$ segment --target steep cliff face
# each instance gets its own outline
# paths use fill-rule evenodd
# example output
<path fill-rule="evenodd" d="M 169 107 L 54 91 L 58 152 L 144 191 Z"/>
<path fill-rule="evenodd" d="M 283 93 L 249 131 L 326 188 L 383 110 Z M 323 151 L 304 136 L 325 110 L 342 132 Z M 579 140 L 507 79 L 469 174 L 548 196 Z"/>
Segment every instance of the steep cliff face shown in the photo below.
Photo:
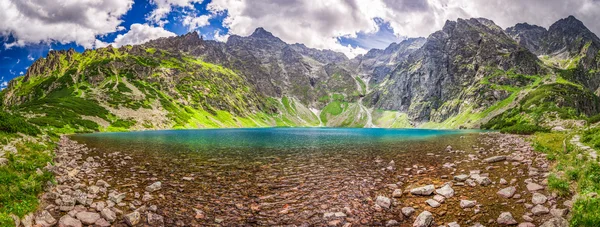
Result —
<path fill-rule="evenodd" d="M 426 40 L 425 38 L 410 38 L 399 43 L 393 43 L 384 50 L 376 49 L 371 50 L 364 55 L 360 55 L 348 62 L 348 67 L 358 73 L 363 78 L 369 82 L 369 85 L 375 85 L 381 83 L 389 73 L 395 69 L 399 64 L 406 60 L 409 55 L 422 47 Z"/>
<path fill-rule="evenodd" d="M 508 97 L 511 93 L 505 89 L 492 86 L 486 76 L 494 75 L 494 80 L 502 80 L 506 85 L 520 87 L 517 79 L 511 77 L 508 72 L 519 75 L 534 75 L 544 73 L 536 57 L 505 34 L 501 28 L 495 25 L 491 20 L 479 19 L 448 21 L 442 30 L 434 33 L 429 36 L 421 48 L 408 56 L 406 61 L 402 62 L 370 95 L 369 103 L 377 108 L 407 112 L 413 120 L 423 122 L 430 121 L 441 122 L 452 116 L 464 111 L 479 111 L 491 106 L 495 103 Z"/>
<path fill-rule="evenodd" d="M 536 55 L 542 55 L 546 53 L 546 38 L 548 33 L 546 29 L 542 27 L 525 23 L 520 23 L 506 29 L 506 33 L 512 37 L 518 44 L 526 48 Z"/>

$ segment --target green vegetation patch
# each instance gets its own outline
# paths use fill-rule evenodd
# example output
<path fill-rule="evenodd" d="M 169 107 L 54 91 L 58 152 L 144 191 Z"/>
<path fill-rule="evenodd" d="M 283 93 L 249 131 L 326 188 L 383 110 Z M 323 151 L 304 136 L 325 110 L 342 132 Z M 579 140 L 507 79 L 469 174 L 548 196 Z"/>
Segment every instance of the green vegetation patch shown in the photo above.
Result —
<path fill-rule="evenodd" d="M 600 193 L 600 166 L 597 160 L 593 160 L 588 156 L 587 152 L 573 146 L 569 141 L 574 134 L 556 132 L 551 133 L 536 133 L 533 139 L 535 150 L 547 154 L 548 159 L 554 161 L 553 171 L 548 178 L 548 190 L 555 192 L 560 196 L 567 198 L 571 196 L 573 192 L 579 194 L 574 202 L 570 224 L 572 226 L 600 226 L 600 198 L 595 198 L 591 196 L 594 193 Z"/>
<path fill-rule="evenodd" d="M 37 196 L 42 192 L 46 182 L 52 182 L 53 178 L 52 174 L 43 170 L 47 163 L 52 161 L 51 151 L 54 145 L 42 145 L 31 142 L 27 142 L 23 144 L 17 144 L 18 154 L 8 153 L 7 155 L 8 163 L 0 168 L 0 226 L 14 226 L 12 218 L 8 214 L 14 214 L 21 217 L 28 213 L 35 211 L 39 203 Z"/>
<path fill-rule="evenodd" d="M 23 117 L 17 116 L 0 110 L 0 132 L 11 133 L 21 133 L 34 136 L 40 134 L 40 130 L 36 127 L 27 122 Z"/>
<path fill-rule="evenodd" d="M 600 128 L 594 128 L 584 131 L 581 140 L 582 142 L 587 144 L 596 149 L 600 149 Z"/>
<path fill-rule="evenodd" d="M 557 117 L 561 119 L 587 119 L 587 115 L 597 113 L 600 109 L 600 99 L 592 93 L 580 87 L 567 83 L 553 83 L 539 86 L 537 89 L 531 91 L 520 101 L 520 105 L 505 112 L 495 117 L 481 127 L 485 129 L 491 129 L 502 130 L 515 133 L 524 132 L 528 134 L 547 131 L 548 130 L 539 125 L 544 120 L 552 120 Z"/>

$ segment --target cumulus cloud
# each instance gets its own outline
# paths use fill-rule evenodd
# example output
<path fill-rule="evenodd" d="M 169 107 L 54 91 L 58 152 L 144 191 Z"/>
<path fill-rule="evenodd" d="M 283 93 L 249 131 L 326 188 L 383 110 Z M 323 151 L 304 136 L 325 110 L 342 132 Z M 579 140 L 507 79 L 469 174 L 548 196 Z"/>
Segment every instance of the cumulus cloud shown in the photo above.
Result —
<path fill-rule="evenodd" d="M 493 20 L 499 25 L 505 28 L 521 22 L 525 22 L 547 27 L 559 19 L 572 15 L 580 19 L 593 31 L 600 34 L 600 23 L 596 23 L 600 18 L 600 0 L 573 0 L 569 1 L 559 0 L 496 0 L 482 1 L 460 0 L 331 0 L 327 1 L 317 0 L 288 0 L 284 1 L 268 0 L 214 0 L 206 6 L 213 13 L 228 13 L 223 23 L 229 30 L 229 34 L 248 35 L 257 27 L 263 27 L 288 43 L 303 43 L 310 47 L 329 49 L 343 52 L 350 57 L 365 50 L 342 45 L 338 42 L 337 37 L 355 37 L 359 33 L 377 33 L 377 26 L 375 22 L 379 18 L 388 23 L 398 37 L 425 37 L 434 32 L 441 29 L 447 20 L 455 20 L 459 18 L 484 17 Z"/>
<path fill-rule="evenodd" d="M 8 82 L 6 81 L 4 81 L 4 77 L 0 77 L 0 90 L 6 89 L 5 88 L 8 86 Z"/>
<path fill-rule="evenodd" d="M 324 1 L 318 0 L 294 0 L 280 1 L 258 0 L 215 0 L 208 4 L 208 9 L 214 13 L 227 12 L 227 16 L 224 21 L 224 26 L 229 28 L 230 34 L 247 35 L 252 33 L 256 27 L 262 27 L 289 43 L 303 43 L 310 47 L 340 51 L 350 56 L 354 55 L 358 52 L 367 52 L 359 48 L 350 48 L 339 43 L 337 37 L 346 35 L 355 36 L 358 31 L 375 32 L 378 27 L 374 20 L 375 13 L 372 8 L 384 8 L 375 5 L 382 3 L 367 1 L 335 0 Z"/>
<path fill-rule="evenodd" d="M 125 45 L 134 45 L 144 43 L 148 41 L 162 37 L 169 37 L 176 36 L 176 34 L 166 30 L 161 27 L 153 27 L 147 24 L 132 24 L 129 31 L 127 33 L 118 35 L 115 39 L 112 45 L 118 47 Z M 97 40 L 100 45 L 107 45 L 101 41 Z"/>
<path fill-rule="evenodd" d="M 183 25 L 187 26 L 189 31 L 192 31 L 198 28 L 203 27 L 210 24 L 209 19 L 212 17 L 209 15 L 202 15 L 198 17 L 190 16 L 192 15 L 188 15 L 184 17 L 183 21 Z"/>
<path fill-rule="evenodd" d="M 230 35 L 229 34 L 225 34 L 221 35 L 219 30 L 215 31 L 215 32 L 213 37 L 215 41 L 216 40 L 222 42 L 226 42 Z"/>
<path fill-rule="evenodd" d="M 96 40 L 96 36 L 115 32 L 121 22 L 121 18 L 132 6 L 134 0 L 110 0 L 96 1 L 88 0 L 84 1 L 76 0 L 62 0 L 58 1 L 36 0 L 29 0 L 25 1 L 17 0 L 0 0 L 0 9 L 2 9 L 2 13 L 0 13 L 0 34 L 5 36 L 10 35 L 14 36 L 17 41 L 5 45 L 6 49 L 15 46 L 22 46 L 33 43 L 47 43 L 54 42 L 65 43 L 74 42 L 87 48 L 92 48 Z"/>
<path fill-rule="evenodd" d="M 152 0 L 151 3 L 157 7 L 151 11 L 147 19 L 160 25 L 164 25 L 168 21 L 162 20 L 176 7 L 193 8 L 193 3 L 202 3 L 204 0 Z"/>

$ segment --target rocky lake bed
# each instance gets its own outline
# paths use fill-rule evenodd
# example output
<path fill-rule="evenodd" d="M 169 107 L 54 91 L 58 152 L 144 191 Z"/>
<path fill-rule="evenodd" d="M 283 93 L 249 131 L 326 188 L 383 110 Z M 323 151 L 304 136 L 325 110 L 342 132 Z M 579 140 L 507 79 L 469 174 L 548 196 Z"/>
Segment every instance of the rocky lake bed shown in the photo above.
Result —
<path fill-rule="evenodd" d="M 152 152 L 105 151 L 96 144 L 84 144 L 65 136 L 61 137 L 53 166 L 46 167 L 56 175 L 56 184 L 41 196 L 42 204 L 39 211 L 20 220 L 24 224 L 43 226 L 292 226 L 502 226 L 567 226 L 566 217 L 573 203 L 545 189 L 551 164 L 542 153 L 535 152 L 525 137 L 498 133 L 470 133 L 434 138 L 435 143 L 419 140 L 404 143 L 400 146 L 376 150 L 358 147 L 342 151 L 304 152 L 300 150 L 281 154 L 260 153 L 251 158 L 232 154 L 219 154 L 201 155 L 183 151 L 163 155 Z"/>

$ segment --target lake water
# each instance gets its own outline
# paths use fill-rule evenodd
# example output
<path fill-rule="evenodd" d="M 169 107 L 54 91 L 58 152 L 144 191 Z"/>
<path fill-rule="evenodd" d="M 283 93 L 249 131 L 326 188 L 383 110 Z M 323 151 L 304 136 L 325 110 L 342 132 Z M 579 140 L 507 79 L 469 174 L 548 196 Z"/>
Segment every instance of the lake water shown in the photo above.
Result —
<path fill-rule="evenodd" d="M 219 223 L 226 225 L 243 223 L 256 225 L 321 224 L 328 223 L 322 216 L 327 212 L 349 212 L 355 220 L 364 220 L 369 225 L 376 225 L 398 217 L 400 206 L 388 212 L 373 211 L 373 199 L 378 195 L 392 196 L 388 184 L 400 185 L 434 183 L 440 186 L 445 180 L 440 179 L 445 154 L 443 149 L 450 144 L 456 149 L 471 150 L 472 145 L 477 143 L 478 131 L 454 130 L 395 129 L 298 128 L 261 128 L 257 129 L 229 129 L 177 130 L 73 135 L 71 138 L 95 150 L 90 156 L 106 157 L 113 152 L 129 155 L 132 159 L 105 164 L 111 167 L 104 170 L 106 180 L 113 185 L 128 185 L 119 191 L 144 194 L 144 187 L 155 181 L 163 182 L 162 196 L 146 204 L 158 205 L 160 212 L 166 216 L 166 223 L 180 221 L 194 225 L 205 225 Z M 429 174 L 423 178 L 407 180 L 408 175 L 402 175 L 404 168 L 423 169 Z M 195 219 L 193 208 L 204 211 L 205 219 Z M 395 171 L 386 170 L 391 161 L 395 162 Z"/>

